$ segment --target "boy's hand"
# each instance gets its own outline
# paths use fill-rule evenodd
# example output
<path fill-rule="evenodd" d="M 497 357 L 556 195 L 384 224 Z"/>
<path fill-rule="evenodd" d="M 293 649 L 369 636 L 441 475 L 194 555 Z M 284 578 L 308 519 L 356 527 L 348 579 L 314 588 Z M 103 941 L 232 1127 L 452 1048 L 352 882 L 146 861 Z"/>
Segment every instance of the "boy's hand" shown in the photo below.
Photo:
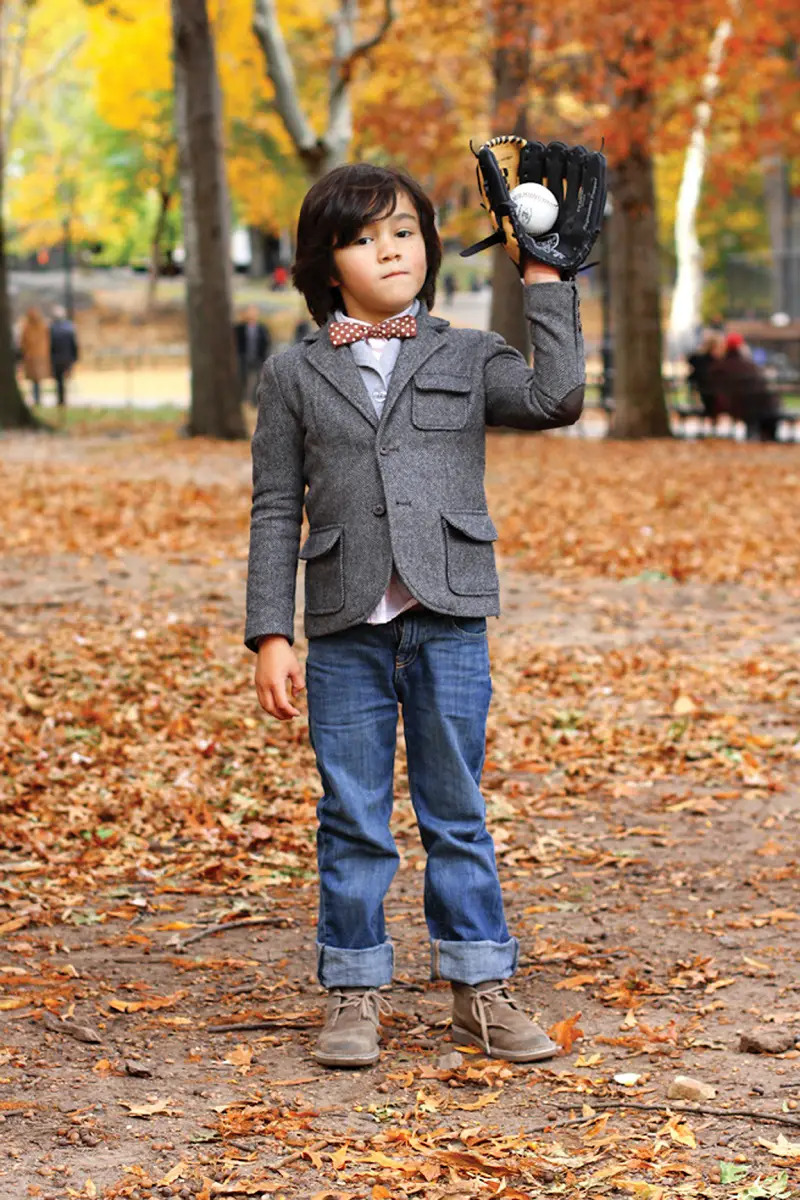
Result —
<path fill-rule="evenodd" d="M 259 703 L 266 712 L 280 720 L 288 720 L 301 714 L 299 710 L 293 705 L 287 692 L 287 681 L 289 681 L 294 694 L 304 689 L 305 685 L 299 662 L 287 639 L 282 634 L 264 637 L 259 643 L 255 673 L 255 684 Z"/>
<path fill-rule="evenodd" d="M 523 281 L 526 285 L 545 282 L 560 281 L 561 275 L 558 269 L 539 262 L 527 255 L 523 254 L 521 262 Z"/>

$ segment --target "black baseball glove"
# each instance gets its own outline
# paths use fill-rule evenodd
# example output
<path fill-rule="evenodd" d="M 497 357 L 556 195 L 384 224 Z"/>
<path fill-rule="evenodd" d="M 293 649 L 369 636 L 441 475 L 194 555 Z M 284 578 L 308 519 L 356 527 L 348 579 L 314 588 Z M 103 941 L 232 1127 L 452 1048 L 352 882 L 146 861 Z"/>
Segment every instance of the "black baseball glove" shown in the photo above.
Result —
<path fill-rule="evenodd" d="M 493 138 L 477 151 L 477 177 L 483 207 L 487 208 L 495 230 L 493 234 L 460 253 L 464 258 L 495 244 L 502 244 L 522 274 L 526 256 L 559 270 L 563 279 L 573 279 L 588 256 L 601 228 L 606 198 L 606 160 L 603 154 L 580 146 L 569 147 L 557 140 L 546 145 L 512 135 Z M 522 183 L 542 183 L 555 195 L 559 210 L 554 226 L 545 234 L 534 236 L 524 231 L 509 192 Z"/>

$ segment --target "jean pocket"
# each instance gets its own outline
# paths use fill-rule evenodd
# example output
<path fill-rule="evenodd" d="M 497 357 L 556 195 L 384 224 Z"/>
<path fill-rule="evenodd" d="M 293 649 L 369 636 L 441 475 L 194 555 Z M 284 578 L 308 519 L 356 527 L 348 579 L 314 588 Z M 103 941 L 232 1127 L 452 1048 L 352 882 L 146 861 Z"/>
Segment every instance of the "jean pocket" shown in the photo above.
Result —
<path fill-rule="evenodd" d="M 487 636 L 487 621 L 485 617 L 450 616 L 451 630 L 464 640 L 479 641 Z"/>
<path fill-rule="evenodd" d="M 311 530 L 299 553 L 299 558 L 305 562 L 305 609 L 309 614 L 322 615 L 338 612 L 345 606 L 343 556 L 344 527 L 340 525 L 332 525 Z"/>

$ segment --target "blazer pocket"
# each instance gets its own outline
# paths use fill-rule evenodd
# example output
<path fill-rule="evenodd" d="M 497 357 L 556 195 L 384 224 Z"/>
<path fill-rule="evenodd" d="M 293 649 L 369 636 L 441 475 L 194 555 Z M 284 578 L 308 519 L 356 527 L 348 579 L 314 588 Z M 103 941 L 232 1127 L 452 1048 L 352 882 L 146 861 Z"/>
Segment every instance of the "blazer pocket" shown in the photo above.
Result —
<path fill-rule="evenodd" d="M 459 430 L 466 424 L 469 408 L 472 388 L 470 376 L 456 375 L 449 372 L 423 373 L 415 375 L 412 396 L 412 424 L 420 430 Z"/>
<path fill-rule="evenodd" d="M 311 530 L 299 553 L 299 558 L 306 562 L 305 575 L 305 609 L 309 614 L 322 615 L 338 612 L 344 607 L 344 587 L 343 552 L 344 526 L 332 525 Z"/>
<path fill-rule="evenodd" d="M 498 538 L 497 530 L 487 512 L 442 512 L 443 528 L 444 526 L 447 582 L 450 589 L 456 595 L 485 595 L 497 593 L 499 585 L 494 556 L 493 542 Z"/>

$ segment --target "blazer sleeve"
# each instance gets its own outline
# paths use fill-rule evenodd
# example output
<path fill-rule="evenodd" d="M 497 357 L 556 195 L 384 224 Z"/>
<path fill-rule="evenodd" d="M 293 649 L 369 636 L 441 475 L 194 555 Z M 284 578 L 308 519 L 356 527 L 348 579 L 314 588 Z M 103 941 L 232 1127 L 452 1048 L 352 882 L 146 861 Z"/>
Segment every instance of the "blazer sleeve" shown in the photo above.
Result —
<path fill-rule="evenodd" d="M 582 413 L 585 387 L 585 368 L 582 330 L 580 321 L 578 290 L 575 283 L 555 281 L 524 286 L 524 310 L 530 324 L 534 359 L 533 368 L 529 367 L 523 356 L 496 334 L 491 335 L 490 351 L 484 367 L 486 402 L 486 423 L 525 429 L 548 429 L 574 424 Z"/>
<path fill-rule="evenodd" d="M 253 484 L 247 587 L 245 645 L 255 653 L 260 637 L 270 634 L 282 634 L 292 643 L 294 639 L 295 592 L 304 492 L 304 433 L 301 418 L 291 407 L 281 391 L 273 359 L 268 359 L 264 365 L 258 390 L 258 418 L 251 444 Z"/>

